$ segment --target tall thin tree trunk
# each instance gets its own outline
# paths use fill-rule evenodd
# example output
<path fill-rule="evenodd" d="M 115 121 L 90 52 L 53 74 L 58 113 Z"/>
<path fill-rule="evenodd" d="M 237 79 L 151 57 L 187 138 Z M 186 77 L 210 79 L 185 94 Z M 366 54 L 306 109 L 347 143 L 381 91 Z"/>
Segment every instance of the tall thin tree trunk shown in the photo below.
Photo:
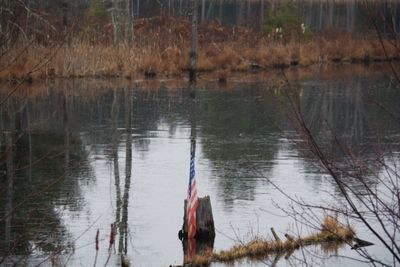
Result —
<path fill-rule="evenodd" d="M 28 173 L 29 181 L 31 184 L 32 180 L 32 139 L 31 120 L 31 113 L 30 106 L 28 101 L 26 101 L 26 114 L 27 126 L 28 138 L 28 142 L 29 156 L 28 154 L 29 160 L 29 166 Z"/>
<path fill-rule="evenodd" d="M 243 20 L 244 8 L 245 4 L 243 0 L 240 0 L 238 9 L 237 10 L 237 22 L 238 26 L 243 26 Z"/>
<path fill-rule="evenodd" d="M 68 97 L 67 92 L 64 92 L 63 105 L 63 117 L 64 131 L 65 137 L 64 135 L 64 140 L 65 166 L 66 170 L 68 170 L 70 159 L 70 131 L 69 126 L 68 107 Z"/>
<path fill-rule="evenodd" d="M 120 16 L 119 11 L 120 9 L 119 0 L 112 0 L 112 8 L 111 15 L 113 27 L 114 35 L 114 45 L 119 45 L 120 41 Z"/>
<path fill-rule="evenodd" d="M 14 148 L 13 150 L 14 143 L 13 136 L 15 128 L 15 116 L 14 106 L 12 100 L 7 100 L 7 108 L 5 112 L 6 120 L 6 130 L 4 134 L 6 149 L 6 171 L 7 175 L 6 194 L 6 200 L 5 211 L 6 215 L 5 222 L 5 244 L 8 250 L 12 249 L 12 234 L 11 227 L 12 223 L 13 199 L 13 189 L 15 172 L 14 165 Z"/>
<path fill-rule="evenodd" d="M 323 25 L 323 4 L 321 0 L 320 4 L 319 15 L 319 19 L 318 30 L 321 30 Z"/>
<path fill-rule="evenodd" d="M 7 186 L 6 205 L 5 211 L 6 215 L 5 222 L 5 245 L 7 246 L 7 250 L 12 249 L 11 234 L 12 215 L 13 203 L 13 193 L 14 167 L 13 144 L 13 136 L 12 138 L 13 132 L 11 131 L 4 132 L 6 145 L 6 154 L 7 176 Z"/>
<path fill-rule="evenodd" d="M 392 14 L 391 19 L 392 19 L 392 23 L 393 33 L 396 34 L 397 34 L 397 25 L 396 20 L 398 19 L 397 16 L 397 5 L 395 4 L 393 4 Z"/>
<path fill-rule="evenodd" d="M 327 3 L 328 9 L 328 15 L 329 27 L 333 27 L 334 26 L 333 23 L 334 6 L 334 3 L 330 2 Z"/>
<path fill-rule="evenodd" d="M 205 0 L 202 0 L 201 5 L 201 22 L 204 22 L 205 20 Z"/>
<path fill-rule="evenodd" d="M 260 31 L 263 32 L 264 26 L 264 0 L 260 0 Z"/>
<path fill-rule="evenodd" d="M 25 32 L 27 36 L 30 36 L 29 27 L 29 20 L 31 15 L 30 12 L 31 4 L 31 0 L 28 0 L 27 5 L 26 21 L 25 26 Z"/>
<path fill-rule="evenodd" d="M 246 17 L 246 26 L 250 26 L 251 14 L 251 2 L 249 0 L 245 1 L 247 2 Z"/>
<path fill-rule="evenodd" d="M 214 9 L 215 4 L 215 0 L 210 0 L 207 13 L 206 16 L 206 18 L 204 19 L 208 20 L 210 19 Z"/>
<path fill-rule="evenodd" d="M 189 78 L 191 83 L 196 83 L 196 79 L 197 57 L 197 51 L 198 47 L 197 42 L 197 26 L 198 22 L 197 15 L 198 12 L 197 3 L 198 0 L 192 0 L 192 37 L 191 44 L 190 63 Z"/>
<path fill-rule="evenodd" d="M 129 45 L 131 45 L 133 40 L 133 13 L 132 4 L 131 0 L 125 0 L 125 23 L 126 21 L 125 28 L 125 42 Z"/>
<path fill-rule="evenodd" d="M 219 3 L 219 21 L 222 25 L 223 15 L 223 0 L 220 0 Z"/>

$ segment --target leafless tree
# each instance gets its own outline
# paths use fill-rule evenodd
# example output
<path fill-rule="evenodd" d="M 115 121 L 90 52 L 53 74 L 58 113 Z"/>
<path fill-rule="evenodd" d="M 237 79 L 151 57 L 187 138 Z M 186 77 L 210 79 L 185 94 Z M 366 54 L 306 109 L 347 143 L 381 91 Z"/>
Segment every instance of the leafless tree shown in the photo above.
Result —
<path fill-rule="evenodd" d="M 289 103 L 288 107 L 290 116 L 298 132 L 302 137 L 305 143 L 299 144 L 308 151 L 316 164 L 328 175 L 345 201 L 338 201 L 337 205 L 318 205 L 295 200 L 297 204 L 301 207 L 301 211 L 296 211 L 304 217 L 313 216 L 312 210 L 319 210 L 333 212 L 344 215 L 347 219 L 356 221 L 365 226 L 372 235 L 376 238 L 392 257 L 391 259 L 382 259 L 371 256 L 364 249 L 359 252 L 372 263 L 390 266 L 396 266 L 400 264 L 400 248 L 399 244 L 400 222 L 400 174 L 398 167 L 400 160 L 399 156 L 390 149 L 384 151 L 379 129 L 375 131 L 376 144 L 362 151 L 372 156 L 372 160 L 366 158 L 355 152 L 352 146 L 337 134 L 334 126 L 330 124 L 330 119 L 318 122 L 325 126 L 324 138 L 320 139 L 312 128 L 313 119 L 305 114 L 299 92 L 283 73 L 286 80 L 287 89 L 286 94 Z M 360 106 L 355 106 L 353 124 L 348 126 L 350 131 L 359 127 L 361 116 Z M 395 116 L 390 116 L 393 120 L 393 124 L 400 125 L 400 120 Z M 369 103 L 379 103 L 370 98 Z M 326 113 L 332 112 L 332 109 L 325 109 Z M 383 109 L 386 113 L 390 108 L 388 107 Z M 334 147 L 334 152 L 326 147 Z M 360 99 L 357 103 L 362 103 Z M 309 213 L 304 212 L 307 209 Z"/>
<path fill-rule="evenodd" d="M 192 34 L 191 45 L 190 62 L 190 66 L 189 75 L 190 81 L 194 83 L 196 82 L 197 55 L 198 43 L 197 45 L 198 23 L 198 5 L 197 0 L 191 0 L 192 12 Z"/>
<path fill-rule="evenodd" d="M 131 0 L 112 0 L 111 17 L 113 26 L 114 38 L 114 44 L 118 46 L 122 40 L 128 45 L 132 44 L 133 38 L 133 5 Z"/>

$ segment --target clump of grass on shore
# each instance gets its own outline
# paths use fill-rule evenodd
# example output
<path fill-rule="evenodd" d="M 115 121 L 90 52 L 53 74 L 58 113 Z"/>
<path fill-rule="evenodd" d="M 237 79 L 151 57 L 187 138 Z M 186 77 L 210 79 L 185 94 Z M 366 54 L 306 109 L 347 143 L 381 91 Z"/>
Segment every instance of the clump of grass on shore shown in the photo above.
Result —
<path fill-rule="evenodd" d="M 400 58 L 399 44 L 393 44 L 394 40 L 383 40 L 387 53 L 387 57 L 379 40 L 372 35 L 357 39 L 348 34 L 338 35 L 333 38 L 326 38 L 322 36 L 316 36 L 306 41 L 293 40 L 285 41 L 280 41 L 250 30 L 238 28 L 234 30 L 220 25 L 214 22 L 206 24 L 200 26 L 199 41 L 198 70 L 203 72 L 226 71 L 242 72 L 254 69 L 254 65 L 259 69 L 267 69 L 287 67 L 291 65 L 307 66 L 318 63 L 343 62 L 361 62 L 391 60 L 395 60 Z M 147 76 L 153 77 L 183 76 L 188 69 L 190 45 L 190 25 L 188 21 L 166 18 L 158 24 L 154 22 L 146 24 L 136 31 L 136 37 L 132 46 L 124 44 L 117 46 L 101 43 L 92 43 L 78 39 L 74 40 L 67 46 L 57 49 L 55 53 L 46 64 L 32 74 L 32 78 L 65 77 L 122 77 L 131 78 Z M 27 50 L 22 44 L 13 47 L 2 59 L 0 63 L 0 80 L 7 80 L 19 79 L 31 70 L 33 66 L 48 56 L 56 48 L 33 43 Z"/>
<path fill-rule="evenodd" d="M 237 245 L 226 251 L 215 252 L 208 250 L 200 255 L 196 255 L 189 263 L 190 263 L 196 266 L 201 265 L 207 265 L 213 262 L 229 262 L 246 257 L 252 258 L 263 257 L 273 254 L 280 254 L 290 252 L 303 246 L 327 243 L 349 242 L 354 238 L 355 233 L 351 226 L 345 226 L 340 223 L 337 218 L 326 216 L 323 220 L 320 232 L 304 237 L 293 238 L 288 235 L 285 241 L 268 240 L 261 238 L 256 238 L 246 244 Z"/>

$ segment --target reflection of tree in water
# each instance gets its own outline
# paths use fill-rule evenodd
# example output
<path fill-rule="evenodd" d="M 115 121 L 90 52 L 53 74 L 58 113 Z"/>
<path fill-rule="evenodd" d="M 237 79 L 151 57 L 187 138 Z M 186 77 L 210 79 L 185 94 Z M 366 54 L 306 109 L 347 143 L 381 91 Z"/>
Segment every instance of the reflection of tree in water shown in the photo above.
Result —
<path fill-rule="evenodd" d="M 65 252 L 73 248 L 73 244 L 68 233 L 61 222 L 61 216 L 64 209 L 79 210 L 82 204 L 79 189 L 81 177 L 91 177 L 84 149 L 79 139 L 74 134 L 69 126 L 69 119 L 71 115 L 68 98 L 65 94 L 55 94 L 50 102 L 46 97 L 32 100 L 25 99 L 10 99 L 8 105 L 1 107 L 2 122 L 0 127 L 2 135 L 8 130 L 11 134 L 13 147 L 12 152 L 12 162 L 14 166 L 15 172 L 11 186 L 0 188 L 0 240 L 5 241 L 0 243 L 0 253 L 5 256 L 19 255 L 23 257 L 33 252 L 49 254 Z M 0 166 L 3 172 L 0 178 L 1 184 L 9 184 L 6 164 Z M 48 124 L 58 125 L 62 127 L 44 127 Z M 4 150 L 2 146 L 2 157 Z"/>
<path fill-rule="evenodd" d="M 133 119 L 133 123 L 135 127 L 135 131 L 142 136 L 151 138 L 155 131 L 164 130 L 168 131 L 169 137 L 174 135 L 179 124 L 179 122 L 184 121 L 189 119 L 189 114 L 187 114 L 188 106 L 188 96 L 184 90 L 179 90 L 169 91 L 164 89 L 154 90 L 138 90 L 135 92 L 135 96 L 133 109 L 135 114 L 140 114 L 140 116 L 135 116 Z M 150 143 L 150 138 L 141 138 L 135 141 L 135 147 L 137 147 L 139 151 L 143 149 L 147 151 Z M 160 129 L 160 127 L 168 127 L 168 129 Z"/>
<path fill-rule="evenodd" d="M 177 124 L 176 116 L 183 116 L 180 114 L 184 109 L 180 107 L 181 101 L 180 92 L 169 92 L 164 90 L 144 91 L 138 88 L 134 89 L 114 90 L 111 109 L 111 140 L 111 156 L 113 163 L 116 193 L 116 211 L 115 226 L 118 233 L 118 252 L 122 255 L 127 253 L 129 229 L 128 224 L 128 214 L 129 194 L 131 182 L 132 160 L 132 145 L 136 154 L 148 152 L 148 147 L 152 134 L 159 134 L 160 126 L 163 122 L 169 127 L 168 132 L 173 135 Z M 123 146 L 125 153 L 124 161 L 125 167 L 125 175 L 120 175 L 119 165 L 121 158 L 118 152 Z M 137 136 L 134 140 L 133 141 L 133 136 Z M 124 181 L 120 178 L 124 176 Z M 139 140 L 145 140 L 140 142 Z"/>
<path fill-rule="evenodd" d="M 348 153 L 351 152 L 354 157 L 362 160 L 372 166 L 377 166 L 375 172 L 379 173 L 379 165 L 375 162 L 377 157 L 375 148 L 386 143 L 392 145 L 381 147 L 383 154 L 394 148 L 393 145 L 394 138 L 392 133 L 398 132 L 398 127 L 392 124 L 388 124 L 389 119 L 389 115 L 378 108 L 373 104 L 371 100 L 382 103 L 390 109 L 398 107 L 399 93 L 393 90 L 387 89 L 388 84 L 388 80 L 384 78 L 375 82 L 377 88 L 371 88 L 371 78 L 367 81 L 361 77 L 356 77 L 352 80 L 347 82 L 327 82 L 317 86 L 303 86 L 300 94 L 301 108 L 307 124 L 316 140 L 321 146 L 331 162 L 335 162 L 336 166 L 344 166 L 351 167 L 351 171 L 357 170 L 358 168 L 350 164 L 351 160 Z M 306 162 L 305 167 L 311 173 L 315 172 L 315 165 L 311 156 L 302 154 Z M 372 174 L 366 182 L 371 186 L 377 183 Z M 351 180 L 355 189 L 363 186 L 359 185 L 356 178 Z M 340 141 L 341 146 L 335 141 L 335 137 L 339 143 Z M 347 168 L 342 171 L 350 171 Z"/>
<path fill-rule="evenodd" d="M 254 176 L 254 170 L 264 172 L 264 176 L 268 176 L 279 147 L 278 129 L 275 124 L 280 119 L 271 100 L 271 92 L 256 87 L 228 92 L 204 92 L 200 98 L 199 123 L 204 154 L 206 158 L 210 160 L 214 174 L 222 197 L 227 204 L 231 205 L 234 200 L 249 199 L 254 199 L 254 192 L 260 180 Z"/>
<path fill-rule="evenodd" d="M 128 89 L 132 91 L 132 112 L 137 115 L 132 118 L 133 128 L 133 135 L 138 137 L 133 140 L 133 144 L 136 152 L 143 157 L 147 154 L 152 137 L 156 137 L 165 130 L 172 136 L 176 133 L 176 130 L 182 120 L 185 120 L 188 115 L 185 108 L 187 105 L 187 100 L 183 90 L 170 91 L 166 89 L 151 90 L 138 87 Z M 90 133 L 87 137 L 89 143 L 114 144 L 112 137 L 115 130 L 118 136 L 125 125 L 125 90 L 120 88 L 115 90 L 111 88 L 104 93 L 100 93 L 94 97 L 88 98 L 82 103 L 75 100 L 76 110 L 86 114 L 79 119 L 79 128 Z M 111 154 L 112 148 L 107 148 L 106 154 L 110 157 L 110 161 L 114 158 Z M 119 109 L 118 113 L 114 115 L 114 109 Z M 168 127 L 166 130 L 163 127 Z"/>
<path fill-rule="evenodd" d="M 125 104 L 124 106 L 125 110 L 124 114 L 125 124 L 126 145 L 125 150 L 126 153 L 125 158 L 125 178 L 123 195 L 121 199 L 121 193 L 118 156 L 117 145 L 117 138 L 113 136 L 114 171 L 116 191 L 116 219 L 115 226 L 119 232 L 118 252 L 122 254 L 127 254 L 128 240 L 128 215 L 129 193 L 131 183 L 132 161 L 132 94 L 132 90 L 126 89 L 125 92 Z M 116 133 L 116 125 L 115 120 L 118 114 L 119 109 L 117 100 L 117 96 L 115 93 L 114 97 L 112 118 L 113 116 L 113 133 Z"/>
<path fill-rule="evenodd" d="M 312 132 L 322 141 L 333 132 L 340 138 L 346 139 L 346 143 L 353 144 L 361 144 L 366 137 L 368 129 L 366 103 L 364 100 L 368 93 L 366 89 L 366 84 L 360 79 L 356 79 L 349 83 L 324 83 L 323 89 L 320 86 L 308 88 L 303 86 L 301 99 L 302 109 L 306 120 Z"/>

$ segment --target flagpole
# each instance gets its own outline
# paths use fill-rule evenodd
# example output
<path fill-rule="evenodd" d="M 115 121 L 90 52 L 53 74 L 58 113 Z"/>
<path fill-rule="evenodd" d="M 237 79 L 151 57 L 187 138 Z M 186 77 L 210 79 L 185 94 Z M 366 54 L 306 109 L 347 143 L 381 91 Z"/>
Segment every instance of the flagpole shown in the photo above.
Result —
<path fill-rule="evenodd" d="M 184 202 L 184 216 L 182 229 L 178 232 L 178 236 L 182 241 L 184 252 L 184 263 L 190 263 L 194 256 L 205 249 L 212 250 L 215 236 L 215 230 L 210 197 L 206 196 L 201 198 L 198 197 L 197 190 L 195 170 L 196 142 L 197 134 L 197 110 L 196 89 L 194 84 L 191 84 L 190 89 L 190 96 L 191 100 L 190 105 L 190 163 L 189 178 L 188 195 Z"/>
<path fill-rule="evenodd" d="M 196 147 L 197 128 L 196 111 L 196 90 L 194 85 L 191 86 L 191 91 L 190 96 L 191 96 L 190 115 L 190 119 L 191 131 L 190 135 L 191 141 L 191 156 L 193 153 L 193 157 L 195 157 Z"/>
<path fill-rule="evenodd" d="M 196 143 L 196 103 L 195 98 L 196 94 L 191 93 L 190 121 L 191 125 L 190 142 L 190 163 L 189 178 L 188 197 L 187 201 L 188 201 L 187 217 L 188 233 L 188 238 L 195 238 L 197 231 L 197 218 L 196 218 L 198 202 L 197 190 L 195 172 L 195 165 Z M 195 87 L 192 83 L 191 88 L 191 92 L 195 92 Z"/>

